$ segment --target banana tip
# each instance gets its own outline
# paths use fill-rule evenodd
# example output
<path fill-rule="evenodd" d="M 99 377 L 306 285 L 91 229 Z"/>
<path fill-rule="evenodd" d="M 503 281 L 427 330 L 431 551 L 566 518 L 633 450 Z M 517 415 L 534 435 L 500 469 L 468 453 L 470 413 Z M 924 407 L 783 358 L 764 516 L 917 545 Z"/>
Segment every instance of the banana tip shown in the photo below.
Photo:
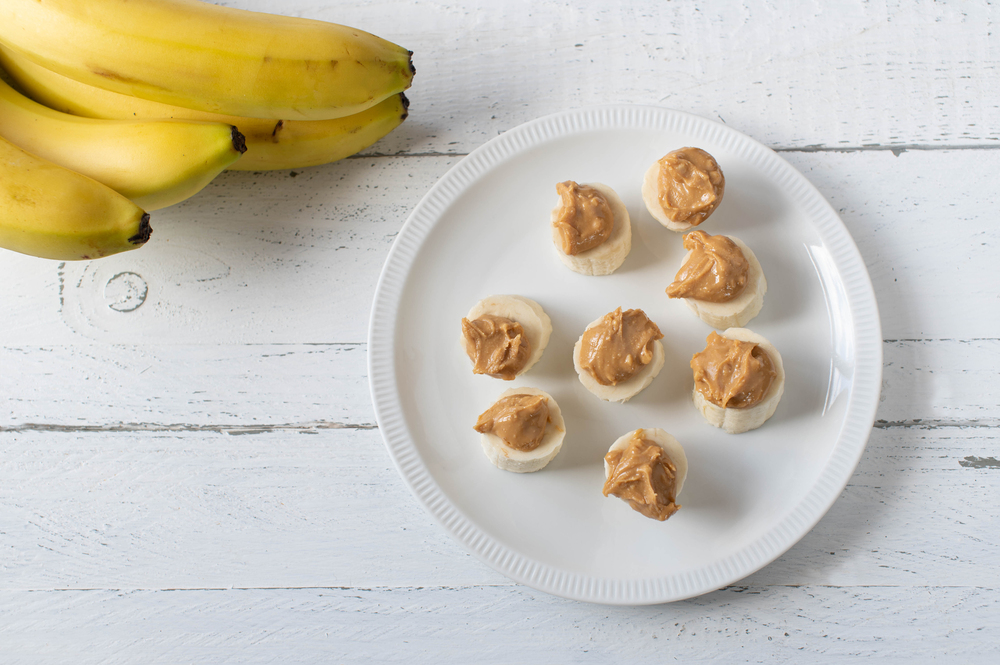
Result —
<path fill-rule="evenodd" d="M 146 243 L 150 238 L 152 231 L 149 221 L 150 217 L 148 213 L 143 213 L 137 233 L 128 239 L 128 242 L 134 245 L 140 246 Z"/>
<path fill-rule="evenodd" d="M 236 126 L 232 126 L 232 141 L 234 149 L 238 151 L 241 154 L 245 153 L 247 149 L 246 143 L 244 135 L 240 132 Z"/>
<path fill-rule="evenodd" d="M 403 110 L 401 114 L 401 121 L 406 119 L 408 116 L 408 109 L 410 105 L 410 101 L 405 94 L 401 92 L 399 94 L 401 105 L 403 106 Z"/>

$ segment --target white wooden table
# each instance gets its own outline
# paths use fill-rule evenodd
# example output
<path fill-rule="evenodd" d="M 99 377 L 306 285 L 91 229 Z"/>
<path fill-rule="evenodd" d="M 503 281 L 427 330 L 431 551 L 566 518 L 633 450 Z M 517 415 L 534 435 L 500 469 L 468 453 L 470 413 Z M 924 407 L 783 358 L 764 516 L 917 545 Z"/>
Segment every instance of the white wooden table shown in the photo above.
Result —
<path fill-rule="evenodd" d="M 1000 268 L 1000 7 L 984 2 L 657 3 L 235 0 L 228 5 L 330 20 L 368 30 L 414 50 L 417 69 L 410 120 L 362 156 L 300 172 L 226 173 L 191 201 L 155 214 L 153 241 L 138 251 L 89 263 L 58 263 L 2 252 L 0 269 L 0 663 L 361 662 L 839 662 L 873 654 L 886 662 L 998 662 L 1000 654 Z M 882 400 L 866 452 L 842 496 L 814 530 L 775 563 L 731 587 L 688 601 L 653 607 L 608 607 L 564 600 L 513 583 L 466 553 L 417 505 L 390 463 L 374 419 L 366 378 L 366 327 L 377 276 L 395 235 L 417 201 L 445 171 L 482 142 L 520 123 L 555 111 L 614 102 L 668 106 L 722 121 L 772 147 L 808 177 L 838 210 L 864 256 L 879 302 L 885 341 Z"/>

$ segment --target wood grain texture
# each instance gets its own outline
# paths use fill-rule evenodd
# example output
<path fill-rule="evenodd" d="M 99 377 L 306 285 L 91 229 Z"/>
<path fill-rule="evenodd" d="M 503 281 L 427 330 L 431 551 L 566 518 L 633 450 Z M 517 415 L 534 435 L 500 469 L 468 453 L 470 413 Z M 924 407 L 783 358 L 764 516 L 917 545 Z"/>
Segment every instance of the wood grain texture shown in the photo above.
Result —
<path fill-rule="evenodd" d="M 962 425 L 996 426 L 1000 417 L 1000 394 L 994 391 L 996 376 L 1000 375 L 1000 339 L 946 340 L 891 340 L 883 343 L 883 381 L 880 405 L 876 416 L 877 426 L 912 425 L 943 423 Z"/>
<path fill-rule="evenodd" d="M 0 348 L 0 394 L 9 395 L 6 411 L 0 413 L 0 430 L 70 431 L 216 431 L 226 433 L 252 432 L 264 429 L 298 431 L 345 427 L 375 428 L 375 419 L 368 390 L 365 344 L 168 345 L 112 346 L 92 344 Z M 62 382 L 44 377 L 63 377 Z"/>
<path fill-rule="evenodd" d="M 169 432 L 0 432 L 0 474 L 7 482 L 0 490 L 0 550 L 5 553 L 1 589 L 110 588 L 118 589 L 493 584 L 506 580 L 463 552 L 420 508 L 398 478 L 374 430 L 337 429 L 300 432 L 274 431 L 236 435 L 205 431 Z M 863 585 L 893 584 L 999 586 L 1000 572 L 990 563 L 1000 542 L 1000 467 L 969 462 L 996 458 L 1000 439 L 995 428 L 929 426 L 875 429 L 856 474 L 826 517 L 790 552 L 749 578 L 747 583 Z"/>
<path fill-rule="evenodd" d="M 0 601 L 0 634 L 7 663 L 57 662 L 92 663 L 166 663 L 189 662 L 247 663 L 375 662 L 384 663 L 538 663 L 681 662 L 838 663 L 872 656 L 889 663 L 926 662 L 929 657 L 972 664 L 996 662 L 1000 647 L 983 639 L 1000 628 L 997 589 L 966 587 L 759 587 L 735 587 L 667 606 L 639 608 L 604 607 L 567 601 L 520 587 L 503 585 L 482 587 L 270 589 L 245 590 L 16 592 Z M 57 640 L 47 628 L 54 616 L 62 619 Z"/>

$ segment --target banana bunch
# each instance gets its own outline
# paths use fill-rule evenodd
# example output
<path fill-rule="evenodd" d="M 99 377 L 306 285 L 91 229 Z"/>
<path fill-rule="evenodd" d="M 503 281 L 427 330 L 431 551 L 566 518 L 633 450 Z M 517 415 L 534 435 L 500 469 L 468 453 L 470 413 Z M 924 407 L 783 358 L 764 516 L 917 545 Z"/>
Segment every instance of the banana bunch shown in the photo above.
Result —
<path fill-rule="evenodd" d="M 331 162 L 352 155 L 382 138 L 406 119 L 408 102 L 404 94 L 414 74 L 409 51 L 361 30 L 319 21 L 263 14 L 186 0 L 1 0 L 0 11 L 0 80 L 0 119 L 0 247 L 60 260 L 95 258 L 141 245 L 150 235 L 147 211 L 171 205 L 196 194 L 224 169 L 261 170 L 299 168 Z"/>

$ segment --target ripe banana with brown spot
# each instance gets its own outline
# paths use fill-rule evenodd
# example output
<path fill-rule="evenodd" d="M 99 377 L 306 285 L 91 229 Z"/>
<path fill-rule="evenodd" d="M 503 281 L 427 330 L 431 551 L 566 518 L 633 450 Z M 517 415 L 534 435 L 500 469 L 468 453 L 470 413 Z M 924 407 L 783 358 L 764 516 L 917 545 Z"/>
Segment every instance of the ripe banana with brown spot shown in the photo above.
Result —
<path fill-rule="evenodd" d="M 150 237 L 149 215 L 128 199 L 92 179 L 32 155 L 7 141 L 0 138 L 0 247 L 38 257 L 61 260 L 93 259 L 136 248 L 145 243 Z"/>
<path fill-rule="evenodd" d="M 38 65 L 22 55 L 0 45 L 0 65 L 26 95 L 50 108 L 83 117 L 109 119 L 176 119 L 220 122 L 236 126 L 245 137 L 248 152 L 228 168 L 232 170 L 271 170 L 301 168 L 328 163 L 350 156 L 370 146 L 401 124 L 407 116 L 408 101 L 403 93 L 396 94 L 361 112 L 340 118 L 325 120 L 277 120 L 217 114 L 170 105 L 121 94 L 75 81 Z"/>
<path fill-rule="evenodd" d="M 296 120 L 328 119 L 358 113 L 409 87 L 414 73 L 409 51 L 369 33 L 328 22 L 252 12 L 190 0 L 4 0 L 0 5 L 0 42 L 46 68 L 83 83 L 137 97 L 198 110 L 250 117 Z"/>
<path fill-rule="evenodd" d="M 35 155 L 94 179 L 115 190 L 146 210 L 154 210 L 180 202 L 197 193 L 225 168 L 237 160 L 245 149 L 242 135 L 230 124 L 190 121 L 158 120 L 100 120 L 75 116 L 53 110 L 24 97 L 0 79 L 0 136 Z"/>

